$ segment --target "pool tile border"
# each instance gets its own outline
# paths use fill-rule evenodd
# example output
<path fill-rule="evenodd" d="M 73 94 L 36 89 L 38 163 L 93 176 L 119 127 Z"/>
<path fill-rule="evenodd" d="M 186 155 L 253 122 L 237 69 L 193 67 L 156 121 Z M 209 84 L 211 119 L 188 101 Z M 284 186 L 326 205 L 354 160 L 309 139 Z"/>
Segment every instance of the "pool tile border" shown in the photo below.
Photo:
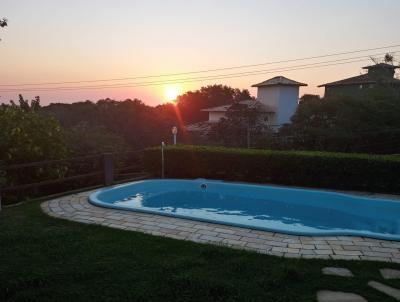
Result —
<path fill-rule="evenodd" d="M 297 236 L 230 226 L 151 214 L 97 207 L 88 202 L 88 196 L 94 191 L 87 191 L 43 202 L 41 206 L 42 210 L 51 216 L 88 224 L 95 224 L 120 229 L 134 231 L 177 239 L 203 243 L 213 244 L 254 251 L 261 253 L 292 258 L 321 259 L 350 260 L 363 260 L 393 262 L 400 263 L 400 242 L 349 236 Z"/>

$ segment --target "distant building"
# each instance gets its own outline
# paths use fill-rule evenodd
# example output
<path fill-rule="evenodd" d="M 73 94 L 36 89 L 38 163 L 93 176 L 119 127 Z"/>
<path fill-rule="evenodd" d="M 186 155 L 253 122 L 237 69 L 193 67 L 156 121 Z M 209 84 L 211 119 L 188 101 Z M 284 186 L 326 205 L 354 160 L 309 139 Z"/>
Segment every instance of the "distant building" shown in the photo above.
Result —
<path fill-rule="evenodd" d="M 299 102 L 299 86 L 308 86 L 306 84 L 295 81 L 282 76 L 278 76 L 273 78 L 251 86 L 253 87 L 257 87 L 257 96 L 256 100 L 247 100 L 239 102 L 248 106 L 252 106 L 257 104 L 257 108 L 261 110 L 260 114 L 265 114 L 268 125 L 275 129 L 280 127 L 283 124 L 290 122 L 290 119 L 296 110 Z M 188 131 L 195 132 L 205 132 L 210 129 L 211 125 L 220 121 L 221 119 L 226 117 L 226 113 L 232 105 L 230 104 L 221 106 L 203 109 L 202 111 L 208 112 L 209 117 L 207 121 L 189 125 L 186 127 Z"/>
<path fill-rule="evenodd" d="M 325 87 L 325 96 L 329 97 L 332 96 L 349 96 L 356 97 L 361 95 L 368 91 L 368 89 L 381 86 L 384 87 L 393 87 L 400 90 L 400 80 L 395 78 L 395 70 L 400 67 L 389 64 L 384 63 L 381 63 L 370 66 L 362 67 L 367 70 L 368 73 L 357 76 L 333 82 L 324 84 L 317 87 Z"/>
<path fill-rule="evenodd" d="M 295 81 L 282 76 L 278 76 L 273 78 L 251 86 L 253 87 L 257 87 L 257 100 L 268 107 L 272 109 L 273 113 L 271 116 L 269 121 L 270 125 L 278 127 L 283 124 L 290 122 L 290 119 L 296 110 L 299 102 L 299 86 L 308 86 L 306 84 Z"/>

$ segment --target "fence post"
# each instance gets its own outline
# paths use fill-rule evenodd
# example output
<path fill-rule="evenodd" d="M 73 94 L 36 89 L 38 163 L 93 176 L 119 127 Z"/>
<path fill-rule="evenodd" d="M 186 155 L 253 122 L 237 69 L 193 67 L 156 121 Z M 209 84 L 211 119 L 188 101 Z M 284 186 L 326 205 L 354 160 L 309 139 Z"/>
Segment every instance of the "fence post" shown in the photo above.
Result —
<path fill-rule="evenodd" d="M 103 161 L 104 181 L 104 185 L 108 186 L 113 184 L 114 178 L 114 169 L 113 154 L 109 153 L 105 153 L 107 154 L 103 154 Z"/>

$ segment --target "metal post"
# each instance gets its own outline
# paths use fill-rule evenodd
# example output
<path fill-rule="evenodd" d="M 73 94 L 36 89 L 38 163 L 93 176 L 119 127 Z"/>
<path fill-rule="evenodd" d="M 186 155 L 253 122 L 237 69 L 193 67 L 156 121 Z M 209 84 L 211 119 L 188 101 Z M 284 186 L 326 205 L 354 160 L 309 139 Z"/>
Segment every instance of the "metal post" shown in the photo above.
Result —
<path fill-rule="evenodd" d="M 103 162 L 104 180 L 104 184 L 107 186 L 112 185 L 114 180 L 114 169 L 113 154 L 109 153 L 105 153 L 107 154 L 103 154 Z"/>
<path fill-rule="evenodd" d="M 164 163 L 164 149 L 165 145 L 164 142 L 161 142 L 161 178 L 164 178 L 164 168 L 165 170 Z"/>
<path fill-rule="evenodd" d="M 173 140 L 173 144 L 176 145 L 177 135 L 178 130 L 176 126 L 172 127 Z"/>

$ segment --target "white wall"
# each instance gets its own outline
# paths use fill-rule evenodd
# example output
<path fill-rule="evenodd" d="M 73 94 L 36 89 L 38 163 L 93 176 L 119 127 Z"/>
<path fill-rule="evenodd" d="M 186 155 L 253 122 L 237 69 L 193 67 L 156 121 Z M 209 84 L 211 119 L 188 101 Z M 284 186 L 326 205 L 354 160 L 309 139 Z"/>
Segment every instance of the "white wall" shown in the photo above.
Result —
<path fill-rule="evenodd" d="M 278 107 L 277 124 L 282 125 L 280 124 L 289 123 L 291 118 L 297 109 L 299 97 L 299 86 L 282 86 L 280 90 L 279 105 Z"/>
<path fill-rule="evenodd" d="M 209 122 L 218 122 L 221 118 L 225 117 L 225 112 L 209 112 Z"/>
<path fill-rule="evenodd" d="M 267 86 L 265 87 L 259 87 L 257 91 L 257 100 L 270 107 L 270 108 L 277 113 L 273 117 L 269 122 L 271 124 L 279 125 L 290 122 L 290 119 L 297 109 L 299 96 L 299 87 L 295 86 Z"/>
<path fill-rule="evenodd" d="M 258 87 L 257 92 L 257 100 L 266 105 L 270 107 L 271 107 L 272 110 L 276 110 L 278 107 L 278 102 L 280 90 L 280 86 L 269 86 L 267 87 Z"/>

